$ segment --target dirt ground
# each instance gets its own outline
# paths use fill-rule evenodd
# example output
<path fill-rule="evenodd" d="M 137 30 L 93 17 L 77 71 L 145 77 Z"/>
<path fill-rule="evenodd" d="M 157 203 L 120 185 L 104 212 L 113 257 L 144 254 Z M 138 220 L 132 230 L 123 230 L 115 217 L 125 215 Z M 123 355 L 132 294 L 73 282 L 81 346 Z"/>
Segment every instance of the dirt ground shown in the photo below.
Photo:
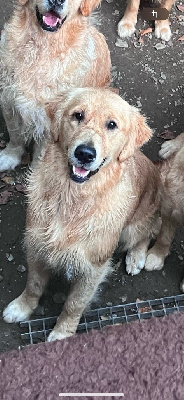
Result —
<path fill-rule="evenodd" d="M 117 34 L 117 24 L 125 10 L 125 1 L 103 0 L 99 13 L 100 21 L 99 30 L 103 32 L 107 40 L 111 52 L 112 62 L 112 73 L 114 85 L 120 89 L 120 95 L 131 104 L 138 107 L 147 116 L 149 124 L 154 131 L 154 136 L 152 140 L 143 150 L 147 156 L 154 160 L 158 159 L 158 151 L 163 140 L 159 135 L 168 128 L 175 136 L 184 130 L 184 113 L 182 113 L 184 98 L 184 41 L 176 40 L 184 34 L 184 14 L 177 9 L 178 4 L 184 5 L 184 1 L 177 1 L 172 10 L 170 18 L 173 36 L 168 44 L 154 38 L 154 32 L 143 37 L 144 42 L 142 46 L 138 41 L 139 30 L 153 25 L 142 20 L 139 14 L 136 34 L 131 38 L 119 42 Z M 22 249 L 22 243 L 25 221 L 26 201 L 21 184 L 26 170 L 26 166 L 17 168 L 14 173 L 1 174 L 0 192 L 9 190 L 11 194 L 5 204 L 1 205 L 0 254 L 1 263 L 0 268 L 0 312 L 12 300 L 21 293 L 25 286 L 27 265 L 24 253 Z M 117 264 L 114 272 L 107 282 L 103 284 L 99 291 L 98 300 L 90 306 L 93 308 L 111 305 L 133 302 L 138 298 L 142 300 L 159 298 L 179 294 L 180 290 L 179 285 L 184 273 L 184 242 L 183 229 L 179 229 L 172 247 L 171 255 L 167 258 L 164 270 L 150 273 L 143 270 L 138 276 L 132 277 L 126 274 L 123 255 L 121 260 L 116 260 Z M 41 301 L 37 315 L 53 316 L 59 314 L 68 288 L 67 282 L 61 277 L 53 277 L 51 282 Z M 19 326 L 6 324 L 0 319 L 0 352 L 15 348 L 21 345 Z M 11 14 L 12 4 L 11 0 L 1 0 L 0 7 L 0 29 Z M 2 115 L 0 113 L 0 143 L 8 138 Z M 161 50 L 155 47 L 157 43 L 163 43 Z M 12 176 L 8 181 L 7 176 Z"/>

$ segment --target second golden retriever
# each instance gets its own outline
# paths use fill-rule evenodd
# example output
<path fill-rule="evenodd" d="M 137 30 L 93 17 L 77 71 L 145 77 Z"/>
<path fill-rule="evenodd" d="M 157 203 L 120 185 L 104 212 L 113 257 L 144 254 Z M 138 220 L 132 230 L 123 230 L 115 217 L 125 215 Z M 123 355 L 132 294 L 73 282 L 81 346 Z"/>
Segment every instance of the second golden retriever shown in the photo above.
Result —
<path fill-rule="evenodd" d="M 183 133 L 173 140 L 168 141 L 163 144 L 159 154 L 165 160 L 157 165 L 160 170 L 164 188 L 164 194 L 162 204 L 162 225 L 155 244 L 148 252 L 145 268 L 150 271 L 162 269 L 166 257 L 169 253 L 170 247 L 177 227 L 184 223 L 184 133 Z M 184 291 L 184 282 L 182 282 L 181 287 L 182 291 Z"/>
<path fill-rule="evenodd" d="M 28 192 L 28 207 L 26 237 L 26 242 L 29 271 L 26 289 L 19 297 L 10 303 L 4 311 L 3 316 L 6 322 L 16 322 L 28 318 L 36 307 L 48 281 L 51 270 L 56 272 L 63 271 L 71 282 L 71 290 L 55 326 L 48 339 L 50 341 L 72 335 L 76 330 L 82 313 L 100 284 L 111 269 L 111 257 L 118 243 L 127 251 L 126 262 L 127 272 L 136 274 L 144 267 L 148 245 L 159 227 L 159 218 L 157 212 L 160 199 L 160 183 L 157 168 L 137 149 L 151 138 L 151 132 L 143 116 L 133 107 L 108 89 L 74 89 L 57 103 L 50 106 L 49 113 L 52 119 L 51 131 L 54 141 L 47 144 L 45 156 L 38 163 L 29 179 Z"/>
<path fill-rule="evenodd" d="M 41 105 L 52 100 L 64 89 L 72 87 L 101 87 L 108 86 L 110 78 L 110 54 L 104 36 L 89 24 L 88 16 L 93 8 L 97 6 L 100 0 L 16 0 L 14 11 L 10 20 L 5 26 L 4 33 L 0 45 L 0 72 L 1 102 L 4 116 L 9 134 L 10 140 L 6 148 L 0 152 L 0 171 L 14 168 L 19 164 L 26 145 L 33 137 L 39 142 L 44 138 L 43 126 L 45 125 L 46 115 Z M 39 154 L 40 150 L 37 143 L 35 157 Z"/>

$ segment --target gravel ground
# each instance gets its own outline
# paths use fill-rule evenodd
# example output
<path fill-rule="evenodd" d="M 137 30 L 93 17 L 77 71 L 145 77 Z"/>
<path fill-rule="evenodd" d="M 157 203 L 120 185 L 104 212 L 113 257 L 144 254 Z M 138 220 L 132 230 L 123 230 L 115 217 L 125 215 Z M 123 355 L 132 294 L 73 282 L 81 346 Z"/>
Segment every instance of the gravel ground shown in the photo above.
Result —
<path fill-rule="evenodd" d="M 172 10 L 170 18 L 173 36 L 168 44 L 154 38 L 154 31 L 143 37 L 143 45 L 138 40 L 140 29 L 145 29 L 153 25 L 141 20 L 139 15 L 136 34 L 130 39 L 120 40 L 117 35 L 117 24 L 124 12 L 126 4 L 122 1 L 104 0 L 99 12 L 100 22 L 99 29 L 104 33 L 111 51 L 113 84 L 120 89 L 120 95 L 131 104 L 138 107 L 147 117 L 149 123 L 154 132 L 154 137 L 143 149 L 144 153 L 153 160 L 158 159 L 158 151 L 163 140 L 160 135 L 166 130 L 171 131 L 175 136 L 184 130 L 184 117 L 182 113 L 184 98 L 184 41 L 177 41 L 184 33 L 184 14 L 177 9 L 177 4 L 184 5 L 184 1 L 177 1 Z M 21 293 L 25 286 L 27 271 L 26 260 L 22 248 L 22 243 L 25 221 L 26 201 L 22 186 L 24 174 L 27 168 L 25 164 L 12 173 L 5 173 L 0 175 L 0 191 L 3 195 L 4 203 L 1 207 L 0 249 L 1 253 L 0 278 L 0 310 L 2 311 L 5 305 Z M 127 275 L 125 270 L 124 259 L 118 260 L 112 277 L 102 285 L 95 303 L 91 307 L 97 307 L 128 302 L 133 302 L 138 298 L 142 300 L 151 299 L 180 294 L 179 285 L 184 273 L 184 242 L 183 229 L 178 229 L 170 256 L 166 259 L 164 270 L 150 273 L 143 270 L 138 276 L 132 277 Z M 68 289 L 67 283 L 62 278 L 54 277 L 51 282 L 41 301 L 37 314 L 50 316 L 57 315 L 60 311 Z M 0 352 L 17 347 L 21 344 L 19 326 L 6 324 L 0 319 Z M 12 4 L 10 0 L 1 0 L 0 9 L 0 29 L 11 14 Z M 4 146 L 2 141 L 7 139 L 7 134 L 2 115 L 0 113 L 0 146 Z"/>

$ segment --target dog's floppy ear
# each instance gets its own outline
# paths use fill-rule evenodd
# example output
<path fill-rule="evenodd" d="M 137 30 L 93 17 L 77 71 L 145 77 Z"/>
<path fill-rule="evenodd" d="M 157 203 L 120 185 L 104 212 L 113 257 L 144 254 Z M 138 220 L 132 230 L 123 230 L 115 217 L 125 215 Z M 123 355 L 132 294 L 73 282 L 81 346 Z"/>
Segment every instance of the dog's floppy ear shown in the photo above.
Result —
<path fill-rule="evenodd" d="M 93 9 L 97 7 L 99 4 L 101 0 L 82 0 L 82 2 L 80 6 L 80 10 L 83 16 L 85 16 L 85 17 L 89 16 Z"/>
<path fill-rule="evenodd" d="M 56 121 L 57 121 L 56 114 L 58 109 L 59 103 L 59 101 L 54 101 L 56 102 L 51 102 L 46 105 L 45 109 L 50 121 L 50 132 L 52 139 L 53 137 L 54 142 L 57 142 L 59 137 L 59 127 Z"/>
<path fill-rule="evenodd" d="M 28 1 L 29 0 L 18 0 L 18 1 L 21 5 L 25 5 Z"/>
<path fill-rule="evenodd" d="M 143 116 L 136 110 L 135 112 L 134 110 L 134 118 L 132 115 L 132 121 L 129 128 L 129 132 L 128 139 L 119 156 L 119 161 L 122 162 L 124 161 L 131 156 L 132 156 L 137 147 L 138 148 L 139 148 L 151 138 L 152 134 L 152 132 L 148 125 L 147 125 L 145 117 Z"/>

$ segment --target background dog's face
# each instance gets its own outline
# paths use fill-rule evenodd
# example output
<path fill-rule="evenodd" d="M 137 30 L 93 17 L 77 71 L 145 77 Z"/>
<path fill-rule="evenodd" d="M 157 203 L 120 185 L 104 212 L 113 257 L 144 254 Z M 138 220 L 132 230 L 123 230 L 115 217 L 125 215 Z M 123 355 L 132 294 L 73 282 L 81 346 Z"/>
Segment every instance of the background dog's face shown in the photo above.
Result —
<path fill-rule="evenodd" d="M 61 28 L 61 27 L 65 21 L 78 13 L 84 16 L 88 16 L 95 7 L 99 4 L 100 0 L 17 0 L 22 6 L 27 5 L 32 13 L 36 16 L 37 21 L 43 30 L 47 31 L 54 32 Z"/>
<path fill-rule="evenodd" d="M 132 155 L 137 147 L 139 147 L 151 138 L 151 131 L 147 125 L 144 117 L 133 107 L 123 100 L 116 94 L 109 90 L 103 89 L 74 89 L 66 95 L 65 101 L 61 101 L 48 107 L 52 121 L 51 124 L 51 130 L 55 141 L 59 140 L 60 148 L 69 167 L 70 175 L 71 179 L 81 184 L 88 179 L 106 165 L 115 161 L 120 163 Z"/>

